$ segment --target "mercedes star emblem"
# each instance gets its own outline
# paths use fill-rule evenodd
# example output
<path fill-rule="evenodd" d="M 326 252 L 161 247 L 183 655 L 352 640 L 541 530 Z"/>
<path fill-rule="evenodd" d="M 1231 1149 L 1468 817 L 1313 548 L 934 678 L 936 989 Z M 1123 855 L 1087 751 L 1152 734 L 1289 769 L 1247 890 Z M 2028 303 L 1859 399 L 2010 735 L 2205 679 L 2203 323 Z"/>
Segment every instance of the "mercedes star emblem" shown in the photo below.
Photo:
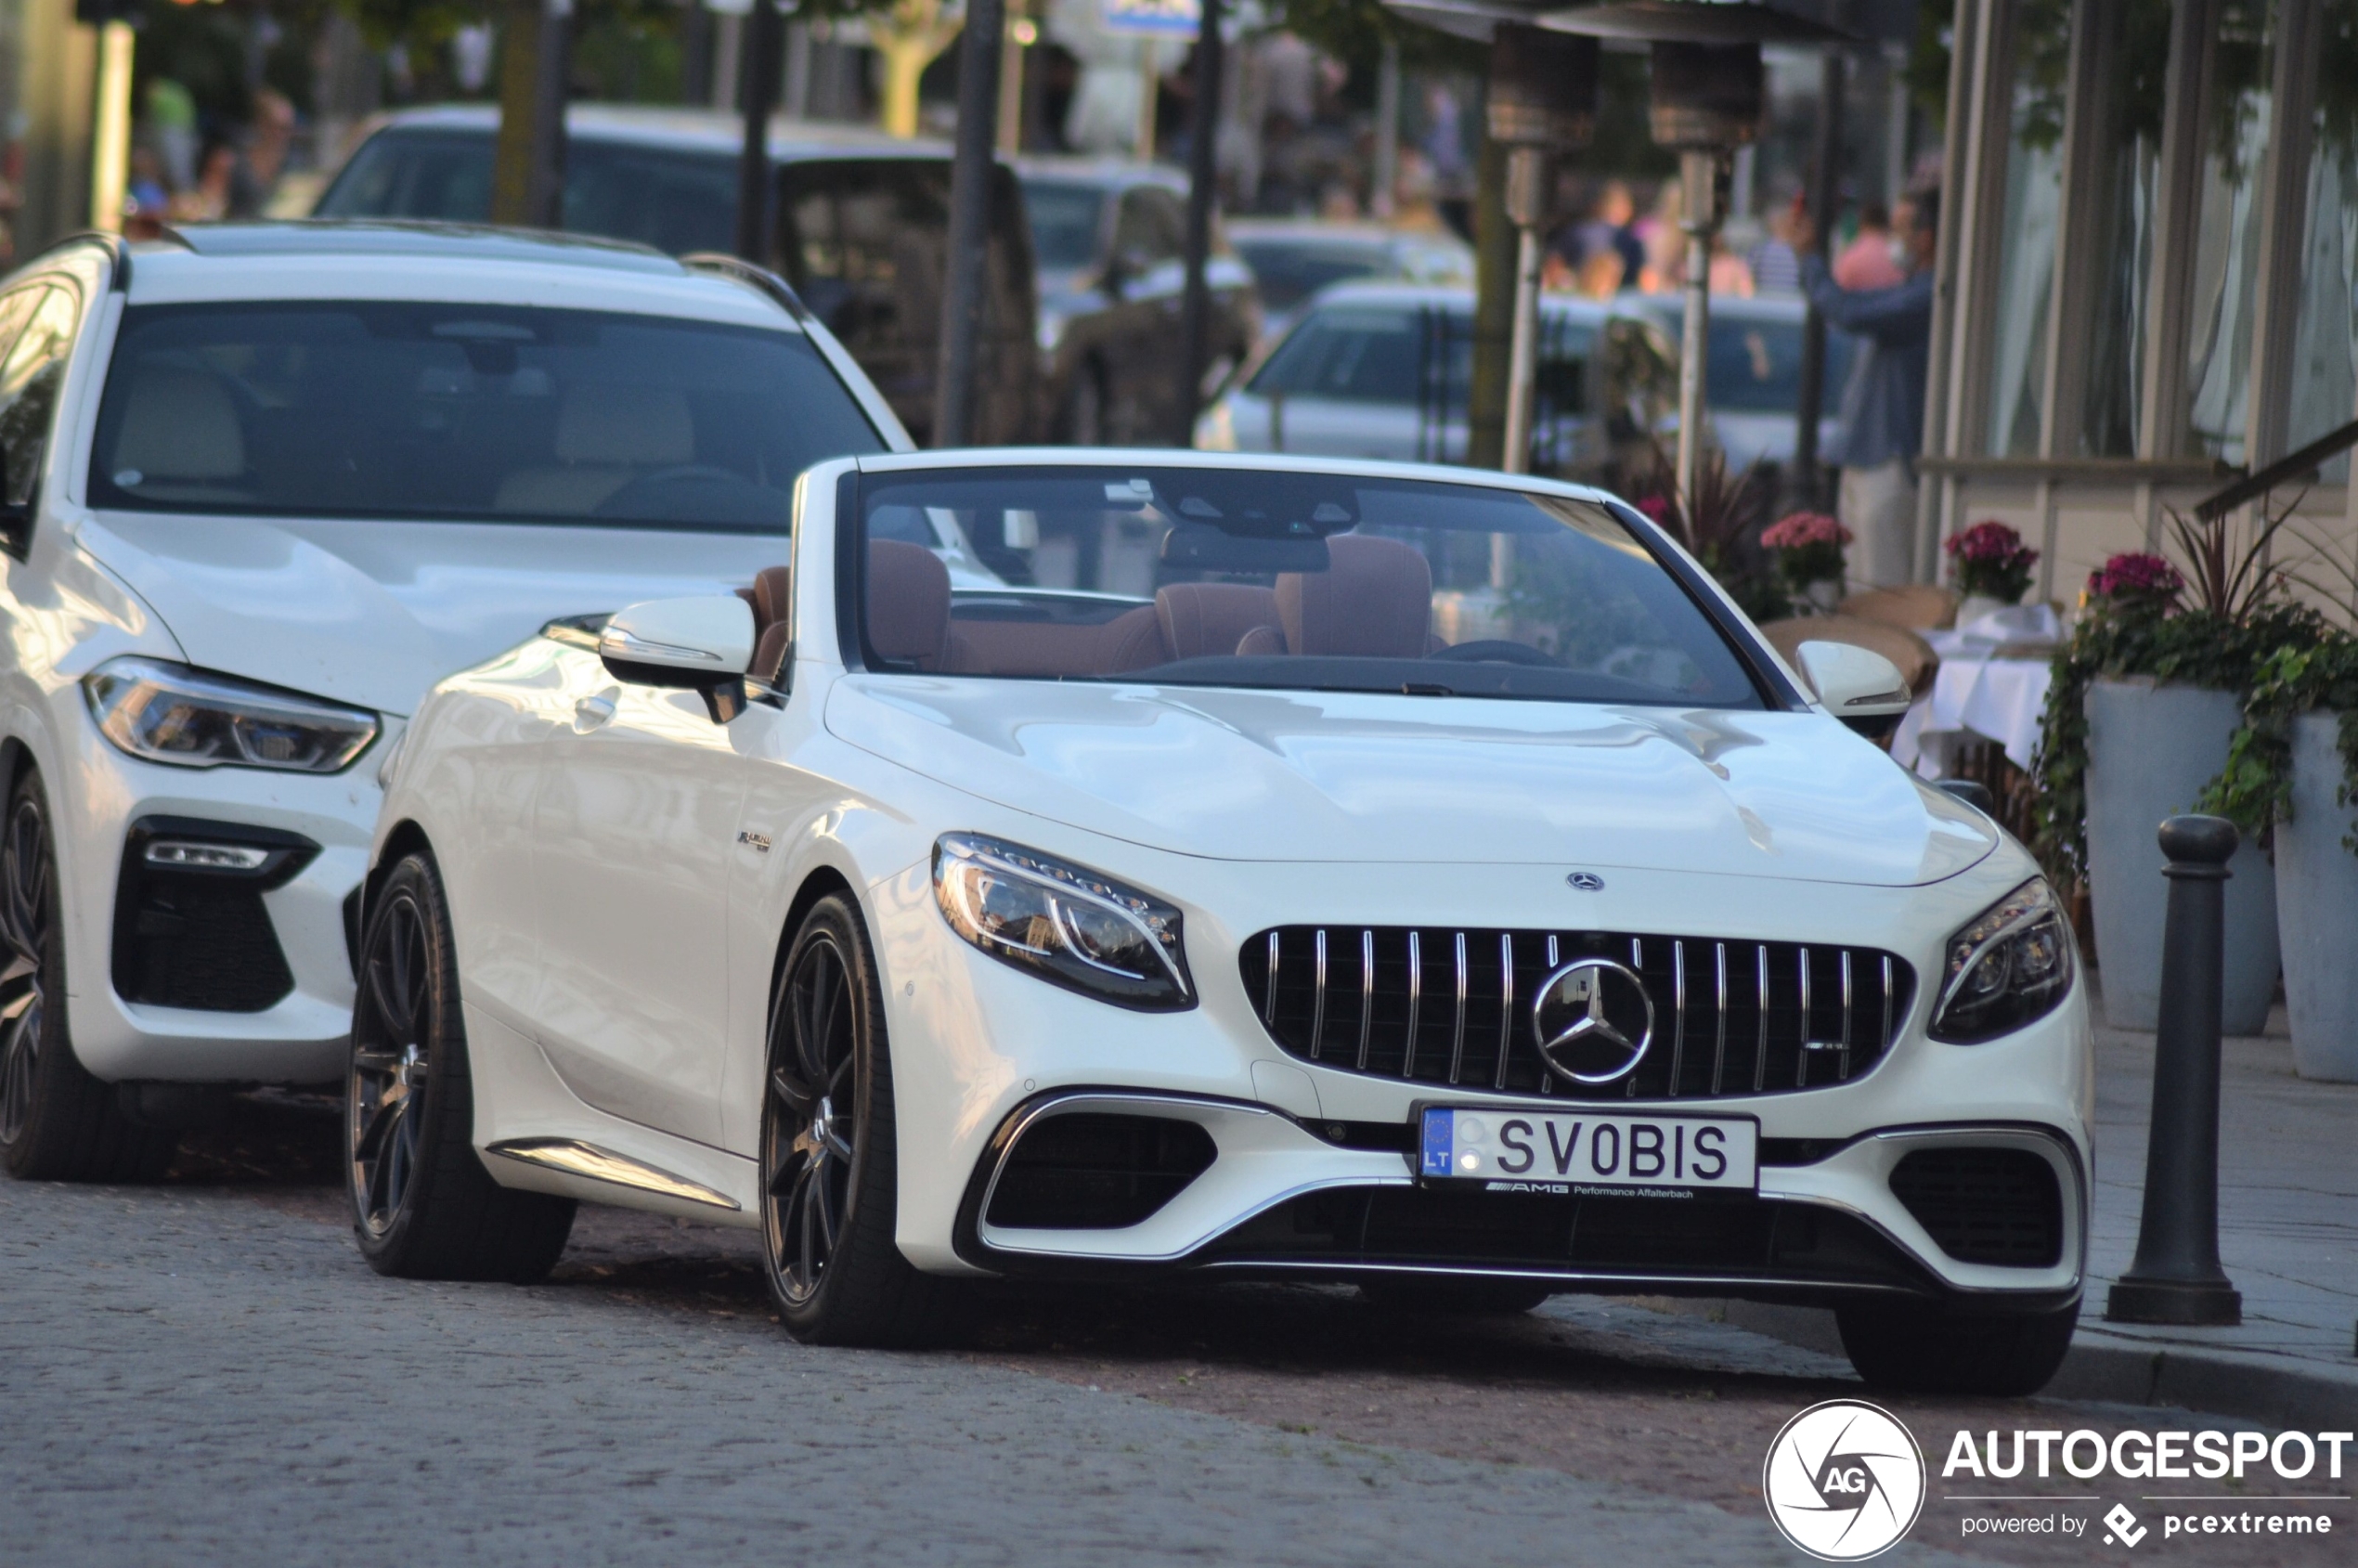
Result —
<path fill-rule="evenodd" d="M 1640 977 L 1626 965 L 1602 958 L 1585 958 L 1567 963 L 1548 976 L 1535 994 L 1531 1009 L 1540 1053 L 1555 1072 L 1580 1083 L 1605 1083 L 1623 1078 L 1636 1068 L 1651 1044 L 1654 1024 L 1653 1005 Z"/>
<path fill-rule="evenodd" d="M 1602 890 L 1605 885 L 1601 877 L 1593 873 L 1576 870 L 1566 876 L 1567 884 L 1575 890 L 1593 892 Z"/>

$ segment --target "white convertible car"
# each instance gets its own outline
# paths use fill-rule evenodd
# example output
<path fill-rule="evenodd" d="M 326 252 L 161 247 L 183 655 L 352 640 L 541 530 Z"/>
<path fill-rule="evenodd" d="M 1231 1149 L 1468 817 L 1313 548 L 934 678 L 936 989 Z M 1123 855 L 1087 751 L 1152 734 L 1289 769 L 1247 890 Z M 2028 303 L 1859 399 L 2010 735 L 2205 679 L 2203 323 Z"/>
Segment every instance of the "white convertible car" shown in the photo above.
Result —
<path fill-rule="evenodd" d="M 1342 1280 L 1432 1307 L 1520 1309 L 1559 1290 L 1696 1293 L 1833 1304 L 1860 1371 L 1895 1386 L 1996 1392 L 2040 1386 L 2067 1347 L 2083 1278 L 2091 1043 L 2067 927 L 2029 856 L 1970 807 L 1916 782 L 1861 735 L 1906 706 L 1891 667 L 1856 649 L 1806 643 L 1797 680 L 1685 555 L 1619 501 L 1569 486 L 1458 470 L 1186 453 L 1007 451 L 858 457 L 813 468 L 797 487 L 792 553 L 732 597 L 660 600 L 566 622 L 435 689 L 394 758 L 369 877 L 350 1092 L 351 1185 L 362 1251 L 391 1275 L 534 1278 L 552 1265 L 580 1199 L 758 1226 L 786 1327 L 813 1341 L 901 1342 L 939 1329 L 963 1276 Z"/>

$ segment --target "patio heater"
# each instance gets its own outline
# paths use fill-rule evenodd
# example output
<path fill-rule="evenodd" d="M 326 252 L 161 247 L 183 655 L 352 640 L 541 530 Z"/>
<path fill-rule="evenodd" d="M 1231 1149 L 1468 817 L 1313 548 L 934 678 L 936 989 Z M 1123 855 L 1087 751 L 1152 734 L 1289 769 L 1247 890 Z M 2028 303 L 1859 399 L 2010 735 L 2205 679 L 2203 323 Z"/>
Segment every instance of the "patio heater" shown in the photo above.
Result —
<path fill-rule="evenodd" d="M 1517 256 L 1502 467 L 1509 473 L 1528 473 L 1535 411 L 1542 230 L 1549 214 L 1555 156 L 1585 149 L 1593 138 L 1598 92 L 1598 45 L 1596 39 L 1555 32 L 1527 23 L 1500 20 L 1493 32 L 1487 103 L 1487 134 L 1509 149 L 1504 209 L 1517 231 Z"/>

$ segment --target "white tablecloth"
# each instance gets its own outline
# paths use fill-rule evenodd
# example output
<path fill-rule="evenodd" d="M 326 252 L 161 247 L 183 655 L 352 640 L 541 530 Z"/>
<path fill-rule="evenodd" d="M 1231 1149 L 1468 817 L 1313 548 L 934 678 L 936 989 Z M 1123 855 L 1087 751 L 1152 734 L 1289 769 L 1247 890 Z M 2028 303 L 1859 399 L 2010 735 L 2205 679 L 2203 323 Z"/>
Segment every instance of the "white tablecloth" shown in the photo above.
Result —
<path fill-rule="evenodd" d="M 1952 654 L 1941 649 L 1942 662 L 1932 687 L 1911 707 L 1894 736 L 1893 757 L 1929 779 L 1946 775 L 1955 743 L 1985 739 L 1997 742 L 2016 766 L 2028 769 L 2034 758 L 2052 677 L 2047 659 L 1976 656 L 1964 650 Z"/>

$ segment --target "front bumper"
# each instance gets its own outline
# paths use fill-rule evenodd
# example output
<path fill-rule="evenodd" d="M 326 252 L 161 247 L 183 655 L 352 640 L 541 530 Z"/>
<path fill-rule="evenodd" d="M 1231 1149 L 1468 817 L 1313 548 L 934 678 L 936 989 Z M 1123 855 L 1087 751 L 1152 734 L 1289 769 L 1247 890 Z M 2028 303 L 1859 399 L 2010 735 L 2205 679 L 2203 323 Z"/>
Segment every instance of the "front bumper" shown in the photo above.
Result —
<path fill-rule="evenodd" d="M 140 761 L 119 753 L 85 722 L 75 725 L 70 785 L 52 780 L 52 807 L 58 814 L 71 993 L 69 1021 L 76 1056 L 104 1081 L 323 1082 L 343 1075 L 355 991 L 348 924 L 354 896 L 364 878 L 381 794 L 374 776 L 378 760 L 399 732 L 399 720 L 387 719 L 387 732 L 343 772 L 324 777 L 234 768 L 183 769 Z M 176 1006 L 126 999 L 116 957 L 127 920 L 118 907 L 127 847 L 139 824 L 161 819 L 265 830 L 316 845 L 294 875 L 261 892 L 259 900 L 292 983 L 283 995 L 257 1011 Z"/>

